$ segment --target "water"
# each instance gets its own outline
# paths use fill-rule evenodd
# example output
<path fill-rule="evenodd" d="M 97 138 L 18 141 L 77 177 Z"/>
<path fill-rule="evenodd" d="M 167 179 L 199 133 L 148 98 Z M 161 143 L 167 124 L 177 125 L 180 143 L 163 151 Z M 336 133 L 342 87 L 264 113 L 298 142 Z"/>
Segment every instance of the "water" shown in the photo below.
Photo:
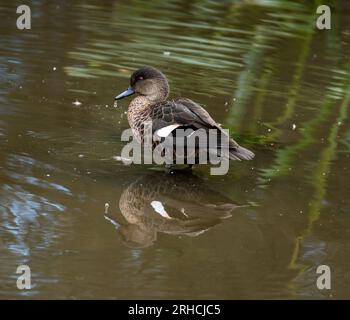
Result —
<path fill-rule="evenodd" d="M 318 1 L 153 1 L 76 1 L 32 1 L 32 30 L 16 30 L 16 4 L 0 4 L 0 182 L 0 298 L 227 298 L 292 298 L 350 298 L 350 232 L 349 168 L 350 146 L 349 105 L 350 93 L 350 2 L 332 1 L 332 30 L 322 31 L 315 30 L 315 14 Z M 186 96 L 204 105 L 217 121 L 230 130 L 233 137 L 257 154 L 252 162 L 232 163 L 226 176 L 210 176 L 208 167 L 197 167 L 192 175 L 168 176 L 147 166 L 126 166 L 116 159 L 123 146 L 119 134 L 128 127 L 125 113 L 128 101 L 124 99 L 114 108 L 113 97 L 127 88 L 130 72 L 146 63 L 160 68 L 169 78 L 172 96 Z M 23 263 L 29 265 L 32 272 L 32 290 L 21 291 L 16 288 L 16 268 Z M 316 286 L 316 267 L 327 264 L 332 270 L 332 289 L 320 291 Z M 166 213 L 178 214 L 176 219 L 166 218 Z"/>

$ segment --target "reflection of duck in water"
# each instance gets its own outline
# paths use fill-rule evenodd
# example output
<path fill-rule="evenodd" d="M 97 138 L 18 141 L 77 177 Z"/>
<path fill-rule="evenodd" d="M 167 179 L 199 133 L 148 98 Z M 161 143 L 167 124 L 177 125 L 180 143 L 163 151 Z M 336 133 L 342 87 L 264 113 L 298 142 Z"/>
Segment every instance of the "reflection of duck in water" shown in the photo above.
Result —
<path fill-rule="evenodd" d="M 144 176 L 129 185 L 122 194 L 119 201 L 119 206 L 122 214 L 128 224 L 121 224 L 110 216 L 105 217 L 116 225 L 119 233 L 126 244 L 135 247 L 144 247 L 152 245 L 157 237 L 157 232 L 179 235 L 196 236 L 206 231 L 215 225 L 220 223 L 223 219 L 231 217 L 231 213 L 237 206 L 230 200 L 217 192 L 210 189 L 205 185 L 204 181 L 195 176 L 182 173 L 178 173 L 170 176 L 164 174 L 159 173 Z"/>

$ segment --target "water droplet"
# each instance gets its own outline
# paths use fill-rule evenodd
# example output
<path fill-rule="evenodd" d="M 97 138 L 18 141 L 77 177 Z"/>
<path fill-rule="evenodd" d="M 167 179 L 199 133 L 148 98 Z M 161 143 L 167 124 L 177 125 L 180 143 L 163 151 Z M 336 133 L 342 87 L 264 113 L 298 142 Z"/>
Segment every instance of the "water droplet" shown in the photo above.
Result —
<path fill-rule="evenodd" d="M 76 99 L 72 104 L 76 106 L 80 106 L 82 103 Z"/>

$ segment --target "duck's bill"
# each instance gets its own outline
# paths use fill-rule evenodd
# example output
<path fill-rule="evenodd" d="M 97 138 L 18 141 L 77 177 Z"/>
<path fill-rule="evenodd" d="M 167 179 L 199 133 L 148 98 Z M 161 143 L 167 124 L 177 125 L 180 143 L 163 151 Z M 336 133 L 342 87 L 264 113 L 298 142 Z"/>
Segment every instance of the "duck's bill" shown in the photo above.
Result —
<path fill-rule="evenodd" d="M 119 100 L 131 95 L 135 93 L 135 92 L 130 86 L 128 89 L 117 96 L 116 95 L 115 100 Z"/>

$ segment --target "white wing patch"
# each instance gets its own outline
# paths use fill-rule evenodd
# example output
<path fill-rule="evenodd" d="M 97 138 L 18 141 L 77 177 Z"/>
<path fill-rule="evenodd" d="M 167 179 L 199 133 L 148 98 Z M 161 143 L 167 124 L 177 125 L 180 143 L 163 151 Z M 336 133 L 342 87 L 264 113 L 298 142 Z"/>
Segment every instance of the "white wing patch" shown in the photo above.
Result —
<path fill-rule="evenodd" d="M 151 205 L 157 213 L 158 213 L 163 217 L 168 219 L 172 219 L 167 213 L 165 210 L 165 209 L 162 203 L 158 201 L 153 201 L 150 203 Z"/>
<path fill-rule="evenodd" d="M 166 137 L 174 130 L 181 125 L 179 124 L 174 124 L 167 126 L 160 129 L 156 131 L 156 135 L 158 135 L 160 137 Z"/>

